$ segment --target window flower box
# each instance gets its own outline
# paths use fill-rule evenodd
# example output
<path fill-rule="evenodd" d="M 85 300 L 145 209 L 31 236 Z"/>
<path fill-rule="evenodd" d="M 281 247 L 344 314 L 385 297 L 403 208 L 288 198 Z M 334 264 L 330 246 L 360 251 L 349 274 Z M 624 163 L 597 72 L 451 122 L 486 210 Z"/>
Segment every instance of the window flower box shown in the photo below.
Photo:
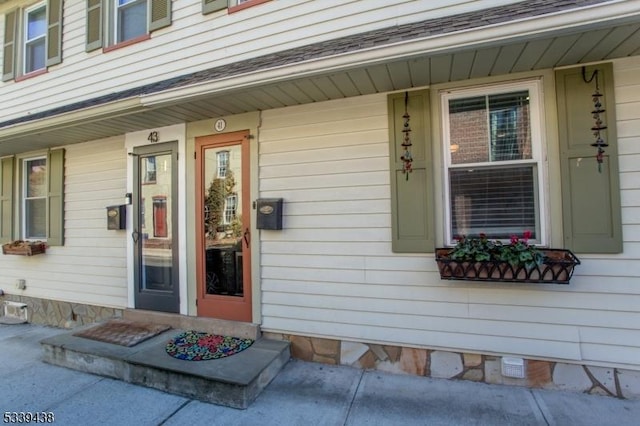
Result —
<path fill-rule="evenodd" d="M 16 240 L 9 243 L 2 245 L 2 251 L 4 255 L 15 255 L 30 256 L 40 254 L 44 254 L 46 251 L 46 243 L 39 241 L 30 241 Z"/>
<path fill-rule="evenodd" d="M 513 235 L 509 244 L 496 240 L 489 240 L 485 234 L 469 238 L 462 236 L 456 238 L 457 244 L 452 248 L 440 248 L 436 249 L 435 259 L 438 265 L 440 273 L 442 279 L 457 280 L 489 281 L 568 284 L 574 269 L 580 262 L 571 251 L 561 249 L 539 248 L 528 243 L 531 236 L 530 231 L 525 231 L 523 238 Z"/>
<path fill-rule="evenodd" d="M 579 259 L 569 250 L 557 249 L 539 249 L 543 256 L 542 263 L 527 267 L 523 264 L 513 265 L 506 261 L 491 260 L 481 261 L 474 261 L 456 260 L 449 257 L 452 248 L 437 248 L 435 257 L 439 270 L 442 279 L 451 280 L 488 281 L 509 282 L 568 284 L 573 273 L 574 267 L 580 263 Z"/>

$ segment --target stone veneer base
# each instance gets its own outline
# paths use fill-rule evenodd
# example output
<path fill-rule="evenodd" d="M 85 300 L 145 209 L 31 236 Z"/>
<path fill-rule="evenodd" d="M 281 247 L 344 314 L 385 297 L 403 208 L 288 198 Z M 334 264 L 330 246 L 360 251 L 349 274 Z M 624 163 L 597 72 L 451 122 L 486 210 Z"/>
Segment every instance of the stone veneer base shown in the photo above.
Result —
<path fill-rule="evenodd" d="M 369 369 L 402 374 L 408 374 L 438 378 L 470 380 L 480 382 L 579 392 L 598 395 L 604 395 L 627 399 L 640 399 L 640 371 L 529 359 L 525 359 L 525 378 L 521 379 L 506 377 L 501 374 L 501 357 L 471 353 L 464 353 L 345 341 L 267 332 L 262 331 L 265 338 L 290 341 L 292 357 L 307 361 Z"/>
<path fill-rule="evenodd" d="M 87 324 L 104 321 L 108 319 L 122 317 L 123 313 L 122 309 L 111 308 L 84 304 L 66 302 L 15 295 L 5 295 L 0 297 L 0 303 L 5 300 L 9 301 L 25 303 L 27 306 L 28 322 L 35 324 L 45 325 L 63 328 L 72 328 Z"/>

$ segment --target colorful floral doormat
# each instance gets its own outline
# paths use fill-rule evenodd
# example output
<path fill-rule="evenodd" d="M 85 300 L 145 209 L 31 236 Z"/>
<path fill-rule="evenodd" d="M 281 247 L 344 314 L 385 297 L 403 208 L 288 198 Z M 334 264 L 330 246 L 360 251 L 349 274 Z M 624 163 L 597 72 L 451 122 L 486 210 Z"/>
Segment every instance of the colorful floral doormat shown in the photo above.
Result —
<path fill-rule="evenodd" d="M 235 337 L 218 335 L 203 332 L 191 331 L 186 331 L 181 333 L 169 341 L 166 346 L 166 352 L 171 356 L 178 359 L 193 361 L 217 359 L 233 355 L 246 349 L 252 345 L 254 341 L 251 339 L 243 339 Z"/>

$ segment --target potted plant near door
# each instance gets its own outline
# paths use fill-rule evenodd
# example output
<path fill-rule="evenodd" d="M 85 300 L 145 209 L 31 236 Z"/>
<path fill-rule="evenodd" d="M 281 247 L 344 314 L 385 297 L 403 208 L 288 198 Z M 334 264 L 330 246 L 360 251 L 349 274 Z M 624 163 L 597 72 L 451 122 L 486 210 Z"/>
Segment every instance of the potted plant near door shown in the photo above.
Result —
<path fill-rule="evenodd" d="M 528 242 L 531 237 L 531 233 L 525 231 L 522 237 L 512 236 L 509 243 L 504 243 L 499 240 L 490 240 L 485 234 L 481 234 L 477 237 L 456 237 L 456 245 L 452 248 L 437 248 L 435 258 L 438 265 L 441 278 L 450 280 L 494 281 L 511 282 L 568 284 L 573 273 L 574 267 L 580 263 L 579 259 L 569 250 L 536 247 Z"/>

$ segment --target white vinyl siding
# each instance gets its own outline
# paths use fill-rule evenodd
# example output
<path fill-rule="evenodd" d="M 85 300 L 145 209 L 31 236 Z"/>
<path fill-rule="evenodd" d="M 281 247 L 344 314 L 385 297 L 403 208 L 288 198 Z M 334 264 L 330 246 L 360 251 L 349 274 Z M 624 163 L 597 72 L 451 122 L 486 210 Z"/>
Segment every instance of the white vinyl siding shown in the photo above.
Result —
<path fill-rule="evenodd" d="M 16 279 L 26 279 L 26 290 L 20 293 L 25 296 L 104 306 L 123 308 L 127 306 L 126 247 L 126 233 L 107 230 L 105 206 L 119 204 L 126 190 L 126 155 L 123 137 L 65 146 L 65 246 L 48 247 L 45 254 L 31 257 L 0 255 L 0 288 L 13 289 Z"/>
<path fill-rule="evenodd" d="M 345 2 L 341 0 L 310 1 L 306 0 L 270 1 L 235 14 L 217 13 L 203 16 L 201 2 L 190 0 L 172 0 L 172 21 L 170 26 L 156 32 L 150 40 L 104 54 L 97 50 L 86 54 L 86 1 L 64 1 L 62 38 L 64 49 L 64 60 L 54 72 L 17 84 L 6 85 L 0 93 L 0 121 L 68 104 L 69 99 L 79 101 L 104 95 L 209 68 L 369 30 L 388 27 L 390 22 L 401 24 L 485 8 L 481 1 L 472 2 L 456 0 L 445 6 L 435 6 L 427 2 L 407 2 L 403 0 L 391 0 L 384 2 Z M 501 0 L 495 4 L 515 3 L 515 0 Z M 4 20 L 0 19 L 0 34 L 4 33 Z"/>
<path fill-rule="evenodd" d="M 264 111 L 259 150 L 260 197 L 283 197 L 285 201 L 284 230 L 261 232 L 262 329 L 266 331 L 407 346 L 563 360 L 636 369 L 640 366 L 640 256 L 640 161 L 640 149 L 635 142 L 640 136 L 640 58 L 615 62 L 615 73 L 621 172 L 625 250 L 621 255 L 582 256 L 570 285 L 531 285 L 487 284 L 441 281 L 432 255 L 392 254 L 386 95 L 382 94 Z"/>

